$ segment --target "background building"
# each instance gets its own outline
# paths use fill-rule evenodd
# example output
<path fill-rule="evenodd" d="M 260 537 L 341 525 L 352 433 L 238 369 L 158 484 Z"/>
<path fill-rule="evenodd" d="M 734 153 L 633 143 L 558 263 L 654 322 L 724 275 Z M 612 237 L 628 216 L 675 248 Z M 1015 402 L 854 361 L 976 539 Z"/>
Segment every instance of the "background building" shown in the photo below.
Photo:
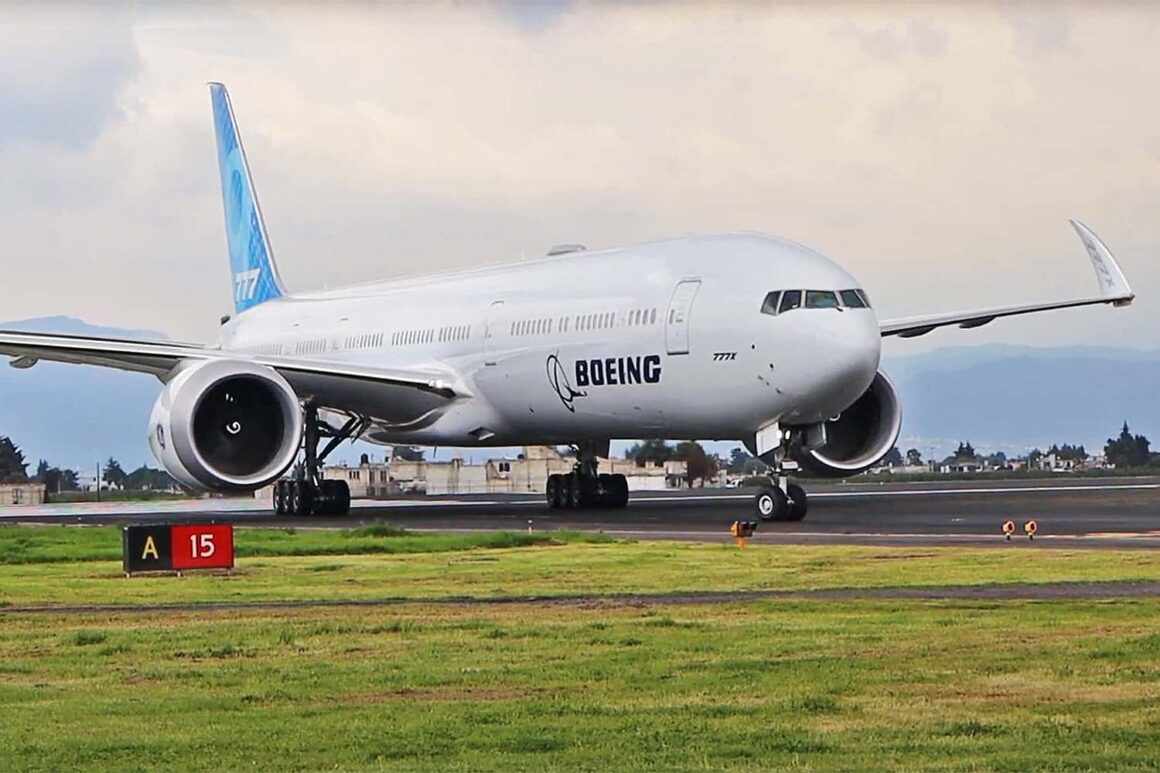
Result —
<path fill-rule="evenodd" d="M 23 483 L 0 484 L 0 507 L 19 505 L 38 505 L 44 503 L 46 487 L 40 483 L 29 482 Z"/>

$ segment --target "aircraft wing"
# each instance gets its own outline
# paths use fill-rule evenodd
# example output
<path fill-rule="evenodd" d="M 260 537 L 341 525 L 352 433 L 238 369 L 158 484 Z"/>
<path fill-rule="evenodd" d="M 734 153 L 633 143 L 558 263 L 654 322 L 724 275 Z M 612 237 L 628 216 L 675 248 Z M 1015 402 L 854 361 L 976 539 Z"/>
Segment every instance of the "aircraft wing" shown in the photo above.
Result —
<path fill-rule="evenodd" d="M 324 360 L 244 353 L 185 343 L 115 339 L 16 331 L 0 330 L 0 355 L 9 355 L 15 358 L 10 364 L 18 368 L 32 367 L 40 360 L 93 365 L 152 374 L 165 381 L 168 374 L 183 363 L 214 359 L 240 360 L 268 366 L 278 371 L 301 396 L 315 396 L 324 406 L 360 412 L 360 404 L 370 402 L 369 395 L 387 390 L 397 391 L 403 416 L 383 418 L 390 420 L 408 420 L 440 407 L 452 399 L 471 396 L 450 373 L 384 368 Z"/>
<path fill-rule="evenodd" d="M 1099 295 L 1064 301 L 1010 306 L 917 316 L 881 321 L 880 328 L 883 337 L 896 335 L 905 338 L 921 336 L 939 327 L 957 325 L 962 328 L 972 328 L 982 326 L 1000 317 L 1020 315 L 1050 310 L 1098 304 L 1129 305 L 1135 297 L 1123 273 L 1108 248 L 1090 228 L 1078 221 L 1072 219 L 1071 224 L 1081 239 L 1093 266 L 1099 286 Z"/>

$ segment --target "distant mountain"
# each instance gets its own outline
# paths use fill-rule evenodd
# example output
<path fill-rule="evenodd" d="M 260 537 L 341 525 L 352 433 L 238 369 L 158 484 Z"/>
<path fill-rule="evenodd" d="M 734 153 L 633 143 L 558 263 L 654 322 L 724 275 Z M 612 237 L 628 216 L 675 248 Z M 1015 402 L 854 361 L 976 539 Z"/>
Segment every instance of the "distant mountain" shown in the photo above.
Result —
<path fill-rule="evenodd" d="M 1125 419 L 1135 431 L 1144 433 L 1160 445 L 1160 352 L 1109 347 L 1073 347 L 1043 348 L 997 345 L 943 349 L 917 355 L 884 357 L 883 368 L 899 387 L 904 410 L 902 449 L 916 447 L 927 456 L 931 447 L 940 455 L 951 452 L 960 440 L 969 440 L 978 450 L 1020 452 L 1034 446 L 1044 448 L 1054 443 L 1083 443 L 1089 451 L 1102 450 L 1105 439 L 1116 434 Z"/>
<path fill-rule="evenodd" d="M 947 348 L 914 355 L 884 355 L 883 367 L 900 389 L 904 412 L 902 451 L 915 446 L 925 455 L 950 453 L 961 439 L 970 441 L 979 451 L 1020 453 L 1033 446 L 1046 447 L 1054 443 L 1083 443 L 1090 451 L 1102 449 L 1104 440 L 1117 432 L 1123 420 L 1160 444 L 1160 352 L 1108 347 L 1069 347 L 1047 348 L 991 345 Z M 42 362 L 26 372 L 5 367 L 0 357 L 0 435 L 9 435 L 22 447 L 31 465 L 42 457 L 57 465 L 88 469 L 112 455 L 128 470 L 142 463 L 154 464 L 145 439 L 149 411 L 162 386 L 154 377 L 108 369 Z M 48 317 L 0 324 L 1 328 L 123 338 L 165 339 L 162 333 L 97 326 L 69 317 Z M 447 459 L 456 454 L 478 459 L 518 453 L 519 449 L 440 449 L 427 458 Z M 333 458 L 352 460 L 365 451 L 381 459 L 384 449 L 362 444 L 344 444 Z M 725 454 L 733 444 L 711 443 L 709 449 Z"/>

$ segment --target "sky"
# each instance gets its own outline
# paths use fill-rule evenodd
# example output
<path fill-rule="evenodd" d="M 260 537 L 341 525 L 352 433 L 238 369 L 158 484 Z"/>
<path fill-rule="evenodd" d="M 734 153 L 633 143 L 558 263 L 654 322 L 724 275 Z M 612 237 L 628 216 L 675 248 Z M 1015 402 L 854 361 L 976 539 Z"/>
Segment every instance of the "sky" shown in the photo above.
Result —
<path fill-rule="evenodd" d="M 566 241 L 602 247 L 675 235 L 744 229 L 780 234 L 819 249 L 851 270 L 869 291 L 882 317 L 1083 295 L 1096 288 L 1088 263 L 1066 221 L 1077 216 L 1093 227 L 1117 254 L 1140 299 L 1130 311 L 1087 308 L 887 344 L 889 352 L 971 343 L 1154 345 L 1158 327 L 1160 174 L 1160 6 L 1140 4 L 808 4 L 759 8 L 749 4 L 296 5 L 189 6 L 141 3 L 130 6 L 10 6 L 0 19 L 0 170 L 0 228 L 5 275 L 4 319 L 68 313 L 98 324 L 163 330 L 181 340 L 212 340 L 219 315 L 229 310 L 230 289 L 206 80 L 229 85 L 282 274 L 292 291 L 522 258 Z"/>

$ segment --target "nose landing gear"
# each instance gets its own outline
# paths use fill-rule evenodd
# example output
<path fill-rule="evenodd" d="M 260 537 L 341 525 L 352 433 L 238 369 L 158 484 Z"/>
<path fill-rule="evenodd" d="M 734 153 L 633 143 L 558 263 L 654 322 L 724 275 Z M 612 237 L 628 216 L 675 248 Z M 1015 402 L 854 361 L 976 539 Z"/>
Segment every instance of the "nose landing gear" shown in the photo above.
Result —
<path fill-rule="evenodd" d="M 272 502 L 278 515 L 344 515 L 349 513 L 351 497 L 348 482 L 341 480 L 322 479 L 322 465 L 331 452 L 344 440 L 358 438 L 370 424 L 367 418 L 352 416 L 338 431 L 319 419 L 317 406 L 310 400 L 302 405 L 305 414 L 304 461 L 296 468 L 294 478 L 275 481 Z M 323 436 L 330 440 L 320 453 L 317 449 Z"/>
<path fill-rule="evenodd" d="M 754 512 L 763 521 L 780 521 L 801 522 L 808 512 L 808 500 L 805 490 L 798 484 L 789 482 L 787 473 L 798 469 L 797 463 L 788 458 L 793 435 L 788 432 L 783 432 L 775 425 L 758 436 L 758 446 L 764 433 L 767 439 L 772 436 L 777 444 L 759 457 L 769 466 L 768 482 L 763 485 L 754 498 Z"/>
<path fill-rule="evenodd" d="M 807 496 L 801 485 L 785 482 L 785 476 L 770 474 L 771 480 L 755 495 L 754 502 L 755 513 L 762 521 L 800 521 L 805 518 L 808 508 Z"/>
<path fill-rule="evenodd" d="M 626 476 L 619 474 L 598 474 L 596 448 L 594 443 L 583 443 L 578 446 L 577 460 L 572 473 L 548 475 L 546 486 L 546 501 L 550 509 L 574 509 L 595 507 L 622 508 L 628 504 L 629 492 Z"/>

